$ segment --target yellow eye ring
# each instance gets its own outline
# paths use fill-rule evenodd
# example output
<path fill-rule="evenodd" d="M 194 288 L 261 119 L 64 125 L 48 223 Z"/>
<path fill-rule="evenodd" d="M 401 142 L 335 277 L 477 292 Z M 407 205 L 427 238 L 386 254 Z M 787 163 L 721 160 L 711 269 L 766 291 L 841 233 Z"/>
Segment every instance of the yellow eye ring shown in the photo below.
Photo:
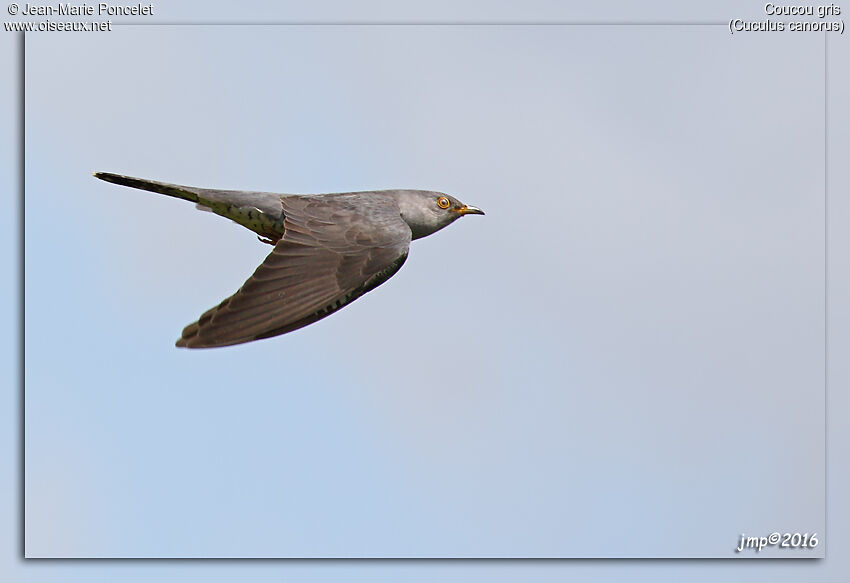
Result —
<path fill-rule="evenodd" d="M 441 209 L 445 209 L 449 208 L 450 204 L 451 204 L 448 198 L 443 196 L 442 196 L 437 199 L 437 204 Z"/>

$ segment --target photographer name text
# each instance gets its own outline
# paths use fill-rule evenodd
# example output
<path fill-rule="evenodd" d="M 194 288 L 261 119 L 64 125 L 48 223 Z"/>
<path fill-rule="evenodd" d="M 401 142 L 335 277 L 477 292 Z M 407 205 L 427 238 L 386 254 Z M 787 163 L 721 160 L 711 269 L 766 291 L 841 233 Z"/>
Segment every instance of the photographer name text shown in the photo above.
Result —
<path fill-rule="evenodd" d="M 92 4 L 84 3 L 80 4 L 66 3 L 61 3 L 46 5 L 38 5 L 26 3 L 20 10 L 20 15 L 43 16 L 150 16 L 154 14 L 153 4 L 117 5 L 105 3 Z"/>

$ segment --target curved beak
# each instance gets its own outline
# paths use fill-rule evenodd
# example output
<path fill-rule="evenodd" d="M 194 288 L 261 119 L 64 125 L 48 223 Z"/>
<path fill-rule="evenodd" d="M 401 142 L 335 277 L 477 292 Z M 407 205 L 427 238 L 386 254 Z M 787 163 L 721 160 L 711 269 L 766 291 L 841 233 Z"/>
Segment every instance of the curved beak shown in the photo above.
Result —
<path fill-rule="evenodd" d="M 454 210 L 460 215 L 472 214 L 485 215 L 484 211 L 476 207 L 464 204 L 464 205 Z"/>

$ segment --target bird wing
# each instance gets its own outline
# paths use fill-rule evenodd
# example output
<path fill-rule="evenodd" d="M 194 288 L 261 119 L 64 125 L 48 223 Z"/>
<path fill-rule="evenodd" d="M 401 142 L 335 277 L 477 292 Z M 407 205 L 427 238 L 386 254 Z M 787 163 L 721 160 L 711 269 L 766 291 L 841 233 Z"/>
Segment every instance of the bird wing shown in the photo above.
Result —
<path fill-rule="evenodd" d="M 397 272 L 407 257 L 411 233 L 392 198 L 375 192 L 312 196 L 282 196 L 285 233 L 263 262 L 237 292 L 203 314 L 198 321 L 185 328 L 176 346 L 195 348 L 226 346 L 287 333 L 324 318 L 381 284 Z"/>

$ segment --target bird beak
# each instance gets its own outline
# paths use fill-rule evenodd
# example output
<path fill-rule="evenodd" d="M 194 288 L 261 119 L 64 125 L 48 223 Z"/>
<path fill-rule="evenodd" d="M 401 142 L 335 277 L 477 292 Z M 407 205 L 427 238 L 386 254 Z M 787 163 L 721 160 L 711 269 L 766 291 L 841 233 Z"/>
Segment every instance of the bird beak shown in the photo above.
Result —
<path fill-rule="evenodd" d="M 472 214 L 485 215 L 484 211 L 476 207 L 463 204 L 463 206 L 453 210 L 460 215 Z"/>

